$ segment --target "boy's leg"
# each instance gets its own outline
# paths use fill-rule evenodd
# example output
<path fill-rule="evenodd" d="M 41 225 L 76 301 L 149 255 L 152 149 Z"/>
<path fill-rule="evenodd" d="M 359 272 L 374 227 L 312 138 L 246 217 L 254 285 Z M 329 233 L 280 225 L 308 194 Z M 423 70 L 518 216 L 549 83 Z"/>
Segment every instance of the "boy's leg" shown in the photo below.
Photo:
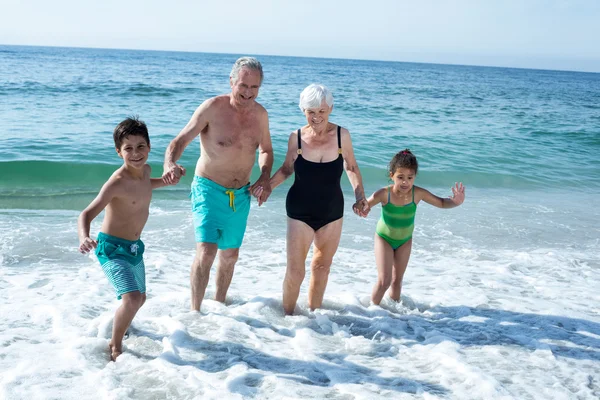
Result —
<path fill-rule="evenodd" d="M 190 278 L 191 288 L 191 309 L 195 311 L 200 311 L 201 305 L 209 279 L 211 268 L 217 253 L 217 243 L 210 243 L 198 242 L 196 245 L 196 253 L 191 268 Z"/>
<path fill-rule="evenodd" d="M 390 297 L 396 301 L 400 301 L 401 288 L 403 277 L 407 267 L 411 253 L 412 245 L 412 237 L 410 240 L 394 251 L 394 266 L 392 275 L 392 279 L 390 291 Z"/>
<path fill-rule="evenodd" d="M 115 361 L 118 356 L 122 353 L 122 343 L 123 337 L 130 324 L 137 312 L 143 304 L 145 300 L 145 295 L 137 291 L 122 294 L 122 302 L 118 309 L 116 310 L 113 322 L 112 337 L 109 345 L 111 352 L 111 360 Z"/>
<path fill-rule="evenodd" d="M 394 251 L 389 243 L 388 243 L 381 237 L 377 234 L 375 234 L 374 241 L 374 248 L 376 263 L 378 274 L 378 279 L 372 290 L 371 299 L 374 305 L 379 305 L 386 291 L 389 287 L 392 280 L 392 272 L 394 261 Z"/>
<path fill-rule="evenodd" d="M 226 299 L 226 295 L 231 282 L 234 270 L 235 264 L 237 262 L 239 254 L 239 247 L 234 249 L 227 249 L 219 250 L 219 259 L 216 280 L 216 289 L 215 300 L 223 303 Z"/>

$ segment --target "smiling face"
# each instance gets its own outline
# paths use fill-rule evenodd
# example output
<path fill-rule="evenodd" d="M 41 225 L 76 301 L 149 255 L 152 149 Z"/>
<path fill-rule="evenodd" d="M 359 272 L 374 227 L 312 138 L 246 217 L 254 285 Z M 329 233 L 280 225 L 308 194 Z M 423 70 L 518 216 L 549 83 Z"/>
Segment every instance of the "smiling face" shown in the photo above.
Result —
<path fill-rule="evenodd" d="M 319 107 L 305 109 L 304 112 L 309 126 L 315 130 L 321 130 L 327 127 L 330 114 L 331 114 L 333 106 L 329 107 L 324 99 Z"/>
<path fill-rule="evenodd" d="M 260 71 L 248 68 L 242 68 L 239 72 L 236 80 L 230 77 L 230 84 L 232 91 L 232 96 L 236 104 L 243 107 L 253 104 L 258 95 L 261 81 Z"/>
<path fill-rule="evenodd" d="M 399 193 L 405 194 L 410 192 L 414 184 L 414 180 L 416 176 L 416 172 L 412 169 L 408 168 L 397 168 L 393 174 L 390 174 L 390 178 L 392 179 L 393 183 L 393 188 L 394 192 Z"/>
<path fill-rule="evenodd" d="M 122 140 L 121 147 L 116 149 L 117 152 L 121 158 L 123 158 L 125 165 L 130 168 L 139 169 L 143 168 L 147 160 L 150 149 L 150 146 L 143 136 L 135 135 L 130 135 Z"/>

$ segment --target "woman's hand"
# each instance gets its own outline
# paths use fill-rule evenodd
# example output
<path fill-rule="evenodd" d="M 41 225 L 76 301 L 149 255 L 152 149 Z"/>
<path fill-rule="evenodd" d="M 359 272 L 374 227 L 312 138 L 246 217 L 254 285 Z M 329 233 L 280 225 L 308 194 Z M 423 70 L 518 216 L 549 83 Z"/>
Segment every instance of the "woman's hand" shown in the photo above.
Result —
<path fill-rule="evenodd" d="M 361 198 L 354 203 L 353 208 L 354 213 L 361 217 L 366 217 L 370 211 L 370 207 L 368 202 L 365 198 Z"/>

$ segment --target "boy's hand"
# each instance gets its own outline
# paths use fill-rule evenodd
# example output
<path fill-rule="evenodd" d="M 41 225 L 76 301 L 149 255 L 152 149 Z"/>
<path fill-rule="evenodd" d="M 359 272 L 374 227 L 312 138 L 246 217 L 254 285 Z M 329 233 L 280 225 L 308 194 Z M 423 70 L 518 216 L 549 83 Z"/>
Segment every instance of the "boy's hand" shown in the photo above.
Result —
<path fill-rule="evenodd" d="M 453 195 L 450 199 L 452 202 L 458 206 L 462 204 L 464 202 L 465 198 L 465 188 L 462 183 L 461 181 L 460 183 L 455 183 L 455 187 L 451 187 Z"/>
<path fill-rule="evenodd" d="M 165 167 L 164 172 L 162 176 L 164 182 L 169 185 L 173 185 L 177 184 L 180 180 L 180 178 L 186 174 L 186 169 L 178 164 L 172 164 L 168 167 L 169 168 Z"/>
<path fill-rule="evenodd" d="M 79 249 L 80 253 L 84 254 L 88 253 L 97 247 L 97 241 L 90 238 L 91 237 L 86 237 L 80 244 Z"/>

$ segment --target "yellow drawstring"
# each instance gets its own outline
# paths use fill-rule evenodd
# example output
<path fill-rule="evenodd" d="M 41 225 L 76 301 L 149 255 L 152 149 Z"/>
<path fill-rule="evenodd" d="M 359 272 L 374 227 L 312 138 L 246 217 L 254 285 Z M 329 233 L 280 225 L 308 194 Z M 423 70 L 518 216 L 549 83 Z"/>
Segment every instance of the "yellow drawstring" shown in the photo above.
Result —
<path fill-rule="evenodd" d="M 225 193 L 229 195 L 229 205 L 233 210 L 235 213 L 235 192 L 232 190 L 227 190 Z"/>

